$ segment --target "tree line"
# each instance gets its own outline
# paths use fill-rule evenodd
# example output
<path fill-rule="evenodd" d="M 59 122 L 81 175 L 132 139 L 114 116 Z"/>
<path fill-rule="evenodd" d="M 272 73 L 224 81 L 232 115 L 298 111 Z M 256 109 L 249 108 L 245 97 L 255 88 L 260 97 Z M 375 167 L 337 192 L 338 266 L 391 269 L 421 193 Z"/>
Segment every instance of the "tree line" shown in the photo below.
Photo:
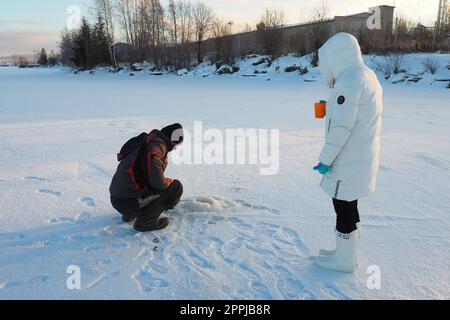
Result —
<path fill-rule="evenodd" d="M 233 22 L 221 19 L 205 2 L 191 2 L 187 0 L 169 0 L 165 7 L 160 0 L 95 0 L 95 5 L 91 8 L 95 18 L 92 23 L 83 17 L 80 27 L 75 30 L 64 30 L 61 35 L 60 48 L 60 59 L 63 64 L 85 69 L 89 69 L 99 65 L 118 66 L 118 60 L 131 63 L 146 61 L 152 61 L 158 69 L 169 68 L 175 69 L 188 68 L 194 63 L 201 63 L 205 55 L 204 41 L 213 37 L 214 56 L 210 57 L 217 62 L 230 64 L 234 62 L 232 35 Z M 415 25 L 403 18 L 398 18 L 395 22 L 392 39 L 381 38 L 367 30 L 361 30 L 359 34 L 355 34 L 359 39 L 364 52 L 388 52 L 398 50 L 410 51 L 419 50 L 431 50 L 443 39 L 434 38 L 430 29 Z M 256 31 L 264 51 L 254 53 L 264 53 L 275 57 L 283 53 L 283 32 L 282 28 L 285 24 L 284 14 L 281 10 L 266 9 L 254 29 L 247 24 L 244 31 Z M 310 14 L 311 29 L 306 38 L 292 38 L 296 53 L 304 54 L 312 52 L 312 64 L 316 66 L 318 62 L 317 49 L 327 40 L 328 34 L 326 22 L 330 10 L 326 2 L 316 3 Z M 126 44 L 127 57 L 123 59 L 123 52 L 116 44 L 115 35 L 120 35 Z"/>
<path fill-rule="evenodd" d="M 118 56 L 114 35 L 120 33 L 125 42 L 129 45 L 128 50 L 127 62 L 133 63 L 151 60 L 158 69 L 166 67 L 175 69 L 188 68 L 193 63 L 201 63 L 205 55 L 204 43 L 206 39 L 213 38 L 215 54 L 212 58 L 217 62 L 230 63 L 234 62 L 233 48 L 231 38 L 233 25 L 233 21 L 225 20 L 217 16 L 213 9 L 203 2 L 192 2 L 184 0 L 169 0 L 166 8 L 162 5 L 160 0 L 96 0 L 93 8 L 96 18 L 95 24 L 90 23 L 86 18 L 82 19 L 80 27 L 75 30 L 64 30 L 61 35 L 60 48 L 61 60 L 63 64 L 88 69 L 100 65 L 110 65 L 117 66 Z M 256 26 L 268 55 L 278 55 L 281 44 L 280 29 L 284 24 L 284 15 L 282 11 L 267 9 Z M 247 24 L 244 31 L 256 30 Z"/>
<path fill-rule="evenodd" d="M 170 0 L 166 8 L 162 5 L 160 0 L 97 0 L 94 9 L 97 18 L 95 24 L 90 24 L 86 18 L 82 19 L 80 27 L 76 30 L 66 30 L 62 32 L 60 45 L 61 59 L 64 64 L 72 65 L 82 68 L 90 68 L 100 65 L 112 65 L 117 66 L 117 57 L 114 37 L 116 30 L 120 31 L 126 43 L 130 45 L 130 62 L 141 62 L 147 60 L 153 61 L 157 67 L 172 66 L 176 68 L 190 67 L 192 53 L 192 44 L 195 43 L 195 53 L 197 62 L 203 61 L 204 54 L 202 46 L 203 41 L 212 34 L 223 37 L 232 33 L 227 29 L 227 24 L 218 19 L 212 9 L 202 2 L 193 3 L 182 0 Z"/>

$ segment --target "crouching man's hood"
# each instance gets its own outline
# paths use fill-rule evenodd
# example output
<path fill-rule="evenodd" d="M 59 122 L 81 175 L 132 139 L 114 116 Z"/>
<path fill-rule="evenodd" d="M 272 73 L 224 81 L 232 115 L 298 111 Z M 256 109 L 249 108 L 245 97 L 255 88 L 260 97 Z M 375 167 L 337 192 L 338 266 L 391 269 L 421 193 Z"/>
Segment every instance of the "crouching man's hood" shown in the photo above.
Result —
<path fill-rule="evenodd" d="M 322 75 L 327 85 L 333 87 L 340 75 L 345 71 L 351 68 L 364 64 L 359 43 L 355 37 L 347 33 L 338 33 L 327 41 L 319 50 L 319 64 Z"/>

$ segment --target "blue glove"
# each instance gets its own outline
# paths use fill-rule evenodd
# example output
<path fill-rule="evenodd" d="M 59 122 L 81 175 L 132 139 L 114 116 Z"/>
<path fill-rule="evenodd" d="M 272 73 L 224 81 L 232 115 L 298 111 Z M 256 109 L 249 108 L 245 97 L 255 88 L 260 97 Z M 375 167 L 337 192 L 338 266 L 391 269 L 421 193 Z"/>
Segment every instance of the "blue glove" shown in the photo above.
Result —
<path fill-rule="evenodd" d="M 312 169 L 315 171 L 318 171 L 320 174 L 324 175 L 328 173 L 331 167 L 331 166 L 326 165 L 322 163 L 320 163 Z"/>

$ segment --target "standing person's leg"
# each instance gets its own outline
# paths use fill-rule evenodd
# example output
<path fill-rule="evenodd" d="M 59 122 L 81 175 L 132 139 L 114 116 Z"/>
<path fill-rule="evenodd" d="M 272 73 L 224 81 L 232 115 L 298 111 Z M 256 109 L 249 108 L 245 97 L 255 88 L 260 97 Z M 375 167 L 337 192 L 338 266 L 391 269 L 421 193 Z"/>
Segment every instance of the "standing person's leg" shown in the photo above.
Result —
<path fill-rule="evenodd" d="M 357 200 L 349 202 L 335 199 L 333 199 L 333 203 L 336 213 L 336 250 L 332 251 L 322 250 L 316 260 L 317 264 L 324 269 L 347 272 L 354 272 L 357 266 L 356 259 L 356 253 L 358 236 L 357 231 L 356 217 L 357 211 Z"/>
<path fill-rule="evenodd" d="M 145 207 L 141 209 L 143 213 L 137 220 L 134 226 L 135 230 L 142 232 L 158 230 L 164 229 L 168 226 L 169 222 L 169 218 L 159 218 L 165 211 L 173 209 L 179 202 L 183 193 L 183 187 L 181 183 L 176 179 L 170 186 L 169 188 L 161 193 L 160 197 Z"/>
<path fill-rule="evenodd" d="M 357 222 L 359 222 L 359 216 L 357 206 L 358 200 L 349 202 L 333 199 L 333 204 L 336 215 L 336 231 L 343 233 L 350 233 L 354 231 L 355 225 L 357 228 Z M 321 249 L 318 255 L 330 255 L 334 254 L 336 250 L 329 250 Z"/>
<path fill-rule="evenodd" d="M 334 199 L 333 198 L 333 203 L 337 218 L 336 226 L 336 230 L 341 233 L 346 234 L 351 233 L 357 229 L 357 225 L 356 225 L 359 221 L 359 215 L 357 207 L 358 203 L 357 200 L 350 202 Z"/>

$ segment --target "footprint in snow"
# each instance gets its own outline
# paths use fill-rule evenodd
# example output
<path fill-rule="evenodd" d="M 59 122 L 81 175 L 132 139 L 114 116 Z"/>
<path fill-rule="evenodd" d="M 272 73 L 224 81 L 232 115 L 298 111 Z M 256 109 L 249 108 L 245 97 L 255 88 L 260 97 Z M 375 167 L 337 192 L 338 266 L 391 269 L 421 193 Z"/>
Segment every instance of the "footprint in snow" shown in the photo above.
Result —
<path fill-rule="evenodd" d="M 5 242 L 20 240 L 21 240 L 27 237 L 27 235 L 25 234 L 19 233 L 15 233 L 13 234 L 4 234 L 0 235 L 0 243 Z"/>
<path fill-rule="evenodd" d="M 100 266 L 112 264 L 112 260 L 109 258 L 101 258 L 97 260 L 92 263 L 96 266 Z"/>
<path fill-rule="evenodd" d="M 275 215 L 279 215 L 280 214 L 280 210 L 274 208 L 270 208 L 266 206 L 252 204 L 246 201 L 238 199 L 237 199 L 234 201 L 245 207 L 249 209 L 262 211 L 266 211 L 267 212 Z"/>
<path fill-rule="evenodd" d="M 325 289 L 320 290 L 322 291 L 329 296 L 331 296 L 332 299 L 339 300 L 349 300 L 353 299 L 335 286 L 336 285 L 327 284 L 326 286 L 325 284 Z"/>
<path fill-rule="evenodd" d="M 178 252 L 173 252 L 169 257 L 169 261 L 171 265 L 175 267 L 178 271 L 186 273 L 190 271 L 190 269 L 186 262 L 186 261 L 182 254 Z"/>
<path fill-rule="evenodd" d="M 58 218 L 54 218 L 48 221 L 48 223 L 62 223 L 66 222 L 73 223 L 76 221 L 74 219 L 65 217 L 56 217 Z"/>
<path fill-rule="evenodd" d="M 43 181 L 47 182 L 52 180 L 49 179 L 36 176 L 28 176 L 21 179 L 24 179 L 22 180 L 32 181 L 45 182 Z"/>
<path fill-rule="evenodd" d="M 169 271 L 168 270 L 164 265 L 158 264 L 154 262 L 151 261 L 147 263 L 149 268 L 157 273 L 161 274 L 165 274 Z"/>
<path fill-rule="evenodd" d="M 44 283 L 50 279 L 50 277 L 42 275 L 41 276 L 37 276 L 32 278 L 13 281 L 8 282 L 0 283 L 0 289 L 5 289 L 14 288 L 32 285 L 40 283 Z"/>
<path fill-rule="evenodd" d="M 92 216 L 91 214 L 87 212 L 84 212 L 77 216 L 75 223 L 79 225 L 83 225 L 87 223 L 88 221 Z"/>
<path fill-rule="evenodd" d="M 304 300 L 305 299 L 310 300 L 318 298 L 311 292 L 305 288 L 304 283 L 295 277 L 285 266 L 279 265 L 275 265 L 273 269 L 278 274 L 277 281 L 277 287 L 281 294 L 283 295 L 284 299 L 288 299 L 290 300 L 295 299 L 299 300 L 300 299 Z"/>
<path fill-rule="evenodd" d="M 252 229 L 253 227 L 253 226 L 249 224 L 244 222 L 242 219 L 236 217 L 232 217 L 225 220 L 228 222 L 238 229 L 247 231 Z"/>
<path fill-rule="evenodd" d="M 222 249 L 224 249 L 223 250 L 227 257 L 228 256 L 235 254 L 244 244 L 245 243 L 245 239 L 242 237 L 237 237 L 232 240 L 225 243 Z"/>
<path fill-rule="evenodd" d="M 252 270 L 250 266 L 246 264 L 240 263 L 239 263 L 237 267 L 242 274 L 247 277 L 248 283 L 249 288 L 259 297 L 261 297 L 265 299 L 270 299 L 273 297 L 272 296 L 268 289 L 264 284 L 261 279 L 261 278 L 256 271 Z"/>
<path fill-rule="evenodd" d="M 192 250 L 189 253 L 190 258 L 195 265 L 202 269 L 215 269 L 213 265 L 207 260 L 203 257 L 201 256 L 197 253 Z"/>
<path fill-rule="evenodd" d="M 99 245 L 92 245 L 87 247 L 82 250 L 84 252 L 90 252 L 105 251 L 107 248 L 105 246 Z"/>
<path fill-rule="evenodd" d="M 134 275 L 133 277 L 138 284 L 139 287 L 142 292 L 149 292 L 153 290 L 154 289 L 162 288 L 166 288 L 170 286 L 169 282 L 163 279 L 154 277 L 148 270 L 144 269 L 139 272 L 139 273 Z"/>
<path fill-rule="evenodd" d="M 95 207 L 96 205 L 96 203 L 94 199 L 89 197 L 85 197 L 79 200 L 84 206 L 91 207 Z"/>
<path fill-rule="evenodd" d="M 112 249 L 120 250 L 129 248 L 129 245 L 124 241 L 120 240 L 115 242 L 111 245 Z"/>
<path fill-rule="evenodd" d="M 62 192 L 52 190 L 48 189 L 40 189 L 36 191 L 39 193 L 46 194 L 55 196 L 59 197 L 62 196 Z"/>

